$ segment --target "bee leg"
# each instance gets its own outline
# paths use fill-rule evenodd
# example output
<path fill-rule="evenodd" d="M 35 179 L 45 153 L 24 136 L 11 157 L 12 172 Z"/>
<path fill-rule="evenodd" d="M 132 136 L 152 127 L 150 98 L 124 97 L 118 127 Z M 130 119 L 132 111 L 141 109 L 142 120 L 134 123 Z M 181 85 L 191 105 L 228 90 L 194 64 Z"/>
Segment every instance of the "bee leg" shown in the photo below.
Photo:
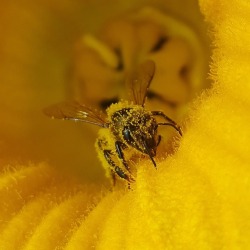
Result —
<path fill-rule="evenodd" d="M 174 121 L 166 115 L 161 111 L 151 111 L 152 115 L 156 116 L 160 116 L 164 118 L 164 119 L 177 126 L 178 126 L 175 121 Z"/>
<path fill-rule="evenodd" d="M 181 136 L 182 136 L 182 131 L 180 127 L 174 124 L 170 123 L 159 123 L 156 125 L 163 125 L 170 126 L 176 129 Z"/>
<path fill-rule="evenodd" d="M 125 174 L 123 170 L 117 166 L 116 165 L 112 159 L 112 155 L 113 155 L 111 150 L 103 150 L 104 155 L 106 160 L 111 167 L 112 167 L 112 171 L 113 171 L 120 177 L 128 181 L 129 183 L 130 181 L 130 179 L 127 174 Z"/>
<path fill-rule="evenodd" d="M 168 123 L 158 123 L 158 125 L 166 125 L 171 126 L 177 130 L 182 137 L 182 131 L 180 127 L 180 126 L 177 125 L 176 122 L 175 122 L 166 115 L 161 111 L 151 111 L 152 115 L 156 116 L 160 116 L 164 118 L 164 119 L 168 121 Z"/>
<path fill-rule="evenodd" d="M 118 155 L 118 156 L 122 161 L 123 164 L 126 169 L 130 172 L 129 166 L 128 165 L 124 157 L 123 150 L 125 147 L 126 149 L 126 145 L 123 143 L 119 141 L 116 141 L 115 143 L 116 151 Z"/>

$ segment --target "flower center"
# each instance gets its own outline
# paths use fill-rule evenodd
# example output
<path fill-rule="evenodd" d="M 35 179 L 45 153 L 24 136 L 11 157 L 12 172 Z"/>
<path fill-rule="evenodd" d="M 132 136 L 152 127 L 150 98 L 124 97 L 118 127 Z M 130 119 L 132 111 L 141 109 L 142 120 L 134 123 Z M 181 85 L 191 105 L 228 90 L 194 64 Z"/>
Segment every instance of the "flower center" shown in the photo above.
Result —
<path fill-rule="evenodd" d="M 121 99 L 126 99 L 127 93 L 125 81 L 126 77 L 142 62 L 148 59 L 154 60 L 156 67 L 156 71 L 148 93 L 146 106 L 152 110 L 162 108 L 171 117 L 179 122 L 183 118 L 186 105 L 204 86 L 204 72 L 207 68 L 203 53 L 202 45 L 197 34 L 187 25 L 179 20 L 151 8 L 145 8 L 135 13 L 128 14 L 108 22 L 103 26 L 97 34 L 84 34 L 82 38 L 77 42 L 75 49 L 75 57 L 73 75 L 71 85 L 73 92 L 73 98 L 83 103 L 100 108 L 105 109 L 111 104 L 116 102 Z"/>

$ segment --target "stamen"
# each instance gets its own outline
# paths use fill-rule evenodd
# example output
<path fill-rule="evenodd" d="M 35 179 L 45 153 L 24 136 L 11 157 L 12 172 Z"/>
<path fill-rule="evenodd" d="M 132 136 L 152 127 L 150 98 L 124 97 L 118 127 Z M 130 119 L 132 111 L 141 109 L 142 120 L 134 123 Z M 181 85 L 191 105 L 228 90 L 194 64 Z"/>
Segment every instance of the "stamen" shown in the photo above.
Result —
<path fill-rule="evenodd" d="M 98 53 L 103 60 L 106 64 L 113 68 L 117 68 L 119 64 L 119 59 L 115 53 L 107 46 L 96 38 L 90 35 L 84 35 L 82 39 L 84 44 L 98 52 Z"/>

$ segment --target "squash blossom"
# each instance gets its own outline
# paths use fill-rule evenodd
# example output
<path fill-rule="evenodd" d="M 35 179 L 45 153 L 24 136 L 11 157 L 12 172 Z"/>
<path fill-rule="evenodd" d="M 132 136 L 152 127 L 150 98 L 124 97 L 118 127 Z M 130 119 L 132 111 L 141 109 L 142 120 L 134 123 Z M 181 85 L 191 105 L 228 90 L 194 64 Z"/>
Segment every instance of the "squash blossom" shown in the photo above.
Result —
<path fill-rule="evenodd" d="M 112 249 L 248 249 L 250 236 L 249 190 L 250 166 L 249 146 L 250 66 L 250 4 L 246 1 L 207 0 L 171 1 L 108 1 L 104 4 L 100 0 L 86 1 L 24 1 L 0 2 L 0 27 L 1 31 L 0 48 L 0 80 L 1 84 L 0 99 L 0 139 L 1 158 L 0 165 L 0 249 Z M 90 125 L 50 119 L 41 111 L 50 104 L 73 99 L 104 111 L 111 103 L 121 99 L 126 100 L 126 79 L 140 63 L 148 59 L 155 61 L 156 69 L 145 106 L 149 110 L 161 110 L 183 127 L 183 137 L 179 137 L 173 129 L 164 127 L 159 129 L 162 139 L 155 158 L 157 169 L 146 156 L 132 161 L 135 178 L 128 189 L 126 181 L 118 181 L 114 187 L 110 178 L 105 177 L 104 164 L 108 170 L 108 163 L 99 162 L 94 145 L 98 128 Z"/>

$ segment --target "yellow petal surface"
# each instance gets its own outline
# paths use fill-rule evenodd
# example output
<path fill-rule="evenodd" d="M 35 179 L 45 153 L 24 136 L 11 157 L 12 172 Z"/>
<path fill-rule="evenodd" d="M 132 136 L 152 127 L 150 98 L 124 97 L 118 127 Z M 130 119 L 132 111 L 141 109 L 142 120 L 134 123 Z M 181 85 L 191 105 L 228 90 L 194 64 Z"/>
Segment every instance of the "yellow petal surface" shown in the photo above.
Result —
<path fill-rule="evenodd" d="M 0 228 L 1 232 L 0 241 L 0 249 L 49 249 L 62 248 L 66 243 L 76 229 L 77 229 L 84 218 L 94 206 L 94 203 L 100 195 L 95 187 L 78 185 L 74 180 L 69 180 L 43 163 L 39 165 L 19 166 L 18 168 L 8 167 L 0 174 L 0 192 L 1 196 L 0 211 Z"/>
<path fill-rule="evenodd" d="M 249 190 L 250 166 L 249 144 L 250 132 L 249 125 L 250 87 L 249 65 L 250 51 L 249 47 L 250 29 L 250 4 L 246 1 L 210 1 L 201 0 L 200 4 L 205 17 L 211 23 L 215 47 L 211 69 L 211 75 L 214 84 L 212 89 L 199 98 L 192 107 L 190 118 L 185 127 L 178 151 L 173 156 L 163 159 L 158 159 L 156 170 L 150 161 L 142 161 L 138 166 L 137 181 L 132 185 L 130 190 L 108 192 L 99 202 L 98 188 L 87 186 L 79 186 L 75 180 L 69 181 L 45 164 L 9 168 L 1 172 L 0 179 L 1 204 L 0 215 L 0 249 L 164 249 L 248 249 L 250 236 Z"/>

